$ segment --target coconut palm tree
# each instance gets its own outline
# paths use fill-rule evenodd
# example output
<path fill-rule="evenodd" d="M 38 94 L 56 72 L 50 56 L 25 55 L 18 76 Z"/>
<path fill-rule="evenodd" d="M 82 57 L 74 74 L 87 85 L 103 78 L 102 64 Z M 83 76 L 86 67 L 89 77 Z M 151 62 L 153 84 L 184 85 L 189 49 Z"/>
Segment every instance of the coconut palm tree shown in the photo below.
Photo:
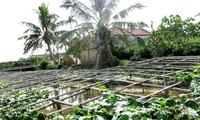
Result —
<path fill-rule="evenodd" d="M 78 23 L 76 19 L 74 19 L 74 16 L 68 16 L 68 18 L 69 19 L 65 20 L 59 22 L 59 26 L 69 25 L 68 24 L 70 25 L 70 29 L 68 31 L 72 30 L 72 26 L 73 24 L 77 25 Z M 69 47 L 69 45 L 67 45 L 69 41 L 65 41 L 67 42 L 60 44 L 61 49 L 62 48 L 65 47 L 66 52 L 67 51 L 67 47 Z"/>
<path fill-rule="evenodd" d="M 121 20 L 126 18 L 130 12 L 131 12 L 135 9 L 140 9 L 144 7 L 143 5 L 138 3 L 130 6 L 128 8 L 124 9 L 119 12 L 115 14 L 114 13 L 119 3 L 119 0 L 90 0 L 91 7 L 89 7 L 84 4 L 78 0 L 64 0 L 62 7 L 66 9 L 71 11 L 71 14 L 81 20 L 85 21 L 77 26 L 73 31 L 68 32 L 61 37 L 61 42 L 65 41 L 67 37 L 71 37 L 73 33 L 77 33 L 78 30 L 80 32 L 79 33 L 87 31 L 83 36 L 84 39 L 88 36 L 94 35 L 96 41 L 100 47 L 98 48 L 98 52 L 100 55 L 102 51 L 104 51 L 110 64 L 114 66 L 116 62 L 116 60 L 112 54 L 110 49 L 109 46 L 112 42 L 111 41 L 117 37 L 113 34 L 113 30 L 121 30 L 123 33 L 122 29 L 127 28 L 133 28 L 137 27 L 138 24 L 133 22 L 129 22 L 121 21 Z"/>
<path fill-rule="evenodd" d="M 28 28 L 24 33 L 24 35 L 18 39 L 21 40 L 25 40 L 24 45 L 24 54 L 26 54 L 30 51 L 34 52 L 36 49 L 41 48 L 42 48 L 44 44 L 47 46 L 47 49 L 50 54 L 51 59 L 54 63 L 58 63 L 58 62 L 53 51 L 53 47 L 52 46 L 56 44 L 57 38 L 58 35 L 61 34 L 61 31 L 56 31 L 57 27 L 61 24 L 57 23 L 56 23 L 58 16 L 55 14 L 51 14 L 49 11 L 47 6 L 43 3 L 39 6 L 38 10 L 34 10 L 38 15 L 39 25 L 36 25 L 32 23 L 28 22 L 20 22 L 23 24 L 27 26 Z"/>

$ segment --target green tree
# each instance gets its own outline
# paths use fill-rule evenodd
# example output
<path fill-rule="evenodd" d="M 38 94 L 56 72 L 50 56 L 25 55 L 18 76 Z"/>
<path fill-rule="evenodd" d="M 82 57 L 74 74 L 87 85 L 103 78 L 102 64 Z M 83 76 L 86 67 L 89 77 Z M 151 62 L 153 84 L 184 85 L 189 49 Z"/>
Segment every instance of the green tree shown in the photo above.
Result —
<path fill-rule="evenodd" d="M 85 34 L 81 36 L 81 41 L 86 40 L 88 40 L 88 35 L 90 37 L 89 38 L 94 37 L 94 39 L 98 45 L 98 54 L 102 55 L 102 51 L 104 51 L 110 64 L 110 65 L 114 66 L 116 62 L 116 60 L 113 55 L 109 47 L 109 46 L 112 42 L 113 39 L 117 39 L 113 32 L 113 30 L 120 30 L 123 28 L 134 28 L 138 26 L 138 24 L 133 22 L 129 22 L 119 21 L 126 18 L 130 12 L 131 12 L 135 9 L 140 9 L 144 7 L 143 5 L 138 3 L 127 8 L 123 10 L 116 14 L 114 14 L 115 11 L 119 3 L 119 0 L 90 0 L 91 6 L 90 8 L 78 0 L 65 0 L 63 5 L 61 7 L 68 9 L 70 9 L 72 15 L 86 22 L 84 22 L 80 24 L 73 30 L 68 32 L 61 37 L 61 42 L 64 42 L 68 37 L 72 37 L 73 35 L 72 36 L 73 33 L 77 34 L 77 31 L 82 34 L 83 33 Z"/>
<path fill-rule="evenodd" d="M 28 22 L 20 22 L 23 24 L 27 26 L 28 28 L 24 33 L 24 35 L 18 39 L 21 40 L 25 40 L 24 45 L 24 54 L 26 54 L 30 51 L 34 52 L 36 49 L 41 48 L 42 48 L 44 44 L 47 46 L 47 49 L 50 54 L 51 59 L 54 63 L 58 63 L 53 50 L 53 46 L 56 44 L 57 38 L 58 35 L 61 34 L 61 31 L 56 31 L 57 27 L 60 25 L 57 21 L 58 16 L 55 14 L 51 14 L 49 11 L 47 6 L 43 3 L 39 6 L 38 10 L 35 10 L 35 11 L 38 15 L 39 25 L 36 25 L 32 23 Z"/>
<path fill-rule="evenodd" d="M 186 40 L 188 40 L 188 38 L 197 37 L 199 36 L 199 25 L 198 23 L 194 23 L 194 19 L 192 18 L 187 18 L 186 20 L 182 20 L 182 18 L 178 15 L 174 16 L 172 15 L 168 17 L 165 16 L 162 20 L 161 23 L 158 27 L 157 30 L 153 30 L 148 38 L 148 44 L 152 51 L 155 57 L 156 56 L 163 56 L 171 54 L 176 51 L 181 53 L 179 54 L 184 54 L 180 52 L 182 51 L 183 51 Z"/>

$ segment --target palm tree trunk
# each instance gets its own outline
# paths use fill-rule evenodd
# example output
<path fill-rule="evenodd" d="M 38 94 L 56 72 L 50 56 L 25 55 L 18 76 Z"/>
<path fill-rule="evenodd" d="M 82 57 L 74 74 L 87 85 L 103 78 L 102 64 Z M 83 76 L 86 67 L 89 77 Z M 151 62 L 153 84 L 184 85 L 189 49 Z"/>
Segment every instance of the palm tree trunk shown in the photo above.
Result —
<path fill-rule="evenodd" d="M 108 58 L 110 65 L 112 66 L 116 65 L 116 60 L 113 55 L 110 49 L 107 41 L 103 38 L 103 40 L 102 38 L 103 44 L 105 48 L 106 49 L 104 49 Z"/>
<path fill-rule="evenodd" d="M 53 64 L 58 64 L 58 62 L 57 62 L 53 52 L 49 44 L 47 44 L 48 50 L 50 53 L 51 60 L 55 63 Z"/>

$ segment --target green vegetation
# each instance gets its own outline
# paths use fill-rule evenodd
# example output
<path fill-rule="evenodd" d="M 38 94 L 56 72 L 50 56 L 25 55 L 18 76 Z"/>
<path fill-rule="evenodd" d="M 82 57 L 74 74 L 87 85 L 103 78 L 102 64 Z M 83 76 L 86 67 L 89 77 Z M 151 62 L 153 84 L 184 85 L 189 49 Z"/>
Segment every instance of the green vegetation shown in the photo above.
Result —
<path fill-rule="evenodd" d="M 167 120 L 171 119 L 180 120 L 188 120 L 200 118 L 200 108 L 197 98 L 200 97 L 200 75 L 199 77 L 200 71 L 200 66 L 193 66 L 193 72 L 185 73 L 177 73 L 177 79 L 189 83 L 189 94 L 182 94 L 176 97 L 175 96 L 171 96 L 167 98 L 163 98 L 153 97 L 145 101 L 141 101 L 130 97 L 124 96 L 114 93 L 107 89 L 103 85 L 99 85 L 99 89 L 102 91 L 102 95 L 97 103 L 92 104 L 88 107 L 76 107 L 71 115 L 68 115 L 64 117 L 58 114 L 52 116 L 48 116 L 48 117 L 44 114 L 34 110 L 34 106 L 31 106 L 28 104 L 38 101 L 38 100 L 47 98 L 53 90 L 40 90 L 40 88 L 31 88 L 25 89 L 18 91 L 14 91 L 10 89 L 10 86 L 22 81 L 16 81 L 9 83 L 1 80 L 0 84 L 1 88 L 0 95 L 0 106 L 1 104 L 0 113 L 0 118 L 4 119 L 21 120 L 32 120 L 36 119 L 41 120 L 81 120 L 79 119 L 88 120 L 120 120 L 137 119 L 135 120 L 142 119 L 150 119 Z M 6 91 L 2 90 L 6 88 Z"/>
<path fill-rule="evenodd" d="M 99 119 L 108 120 L 122 120 L 135 119 L 133 120 L 148 119 L 167 120 L 172 119 L 181 120 L 183 119 L 188 120 L 196 118 L 200 117 L 199 116 L 198 111 L 199 113 L 199 106 L 197 102 L 193 99 L 190 99 L 186 100 L 185 96 L 184 96 L 177 98 L 173 97 L 167 98 L 153 98 L 151 99 L 147 102 L 143 102 L 127 97 L 122 96 L 108 91 L 109 92 L 104 92 L 102 97 L 100 98 L 100 102 L 97 103 L 92 105 L 88 108 L 87 109 L 83 108 L 75 108 L 74 110 L 74 114 L 66 117 L 67 120 L 73 120 L 71 119 L 77 120 L 81 119 L 94 120 L 101 120 Z"/>
<path fill-rule="evenodd" d="M 120 41 L 120 38 L 123 38 L 123 41 L 127 41 L 127 39 L 126 35 L 122 33 L 124 35 L 114 36 L 113 34 L 113 30 L 117 30 L 119 31 L 126 28 L 132 29 L 137 27 L 138 26 L 145 25 L 140 23 L 138 24 L 134 22 L 128 22 L 120 21 L 126 18 L 130 12 L 131 12 L 135 9 L 140 9 L 144 7 L 143 5 L 138 3 L 120 11 L 119 13 L 115 14 L 114 12 L 117 8 L 119 1 L 117 0 L 104 0 L 98 1 L 100 0 L 95 0 L 89 1 L 91 7 L 86 6 L 86 5 L 78 0 L 65 0 L 63 5 L 61 7 L 71 11 L 77 19 L 81 19 L 85 21 L 84 22 L 80 24 L 74 29 L 63 34 L 61 38 L 61 43 L 64 42 L 68 41 L 73 40 L 78 37 L 78 38 L 75 43 L 71 48 L 72 50 L 75 46 L 79 49 L 82 49 L 81 48 L 76 46 L 84 42 L 87 43 L 89 42 L 85 42 L 92 38 L 92 41 L 95 41 L 95 45 L 96 43 L 98 47 L 98 54 L 101 58 L 103 54 L 105 58 L 109 63 L 112 67 L 113 66 L 117 64 L 117 61 L 113 55 L 111 51 L 109 46 L 111 45 L 112 47 L 112 43 L 116 38 L 117 37 Z M 73 36 L 76 35 L 76 37 Z"/>
<path fill-rule="evenodd" d="M 50 13 L 48 7 L 43 2 L 38 8 L 38 10 L 35 10 L 38 15 L 39 26 L 29 22 L 21 22 L 22 24 L 27 26 L 28 28 L 24 33 L 24 35 L 18 39 L 21 40 L 25 40 L 24 47 L 24 54 L 25 54 L 31 51 L 32 52 L 33 52 L 38 49 L 43 47 L 45 43 L 46 47 L 47 45 L 47 50 L 49 53 L 52 61 L 56 64 L 60 63 L 58 58 L 56 58 L 56 53 L 54 53 L 52 46 L 55 47 L 58 39 L 58 35 L 59 35 L 64 32 L 62 31 L 57 31 L 57 29 L 61 23 L 59 22 L 57 22 L 58 16 L 58 15 Z"/>
<path fill-rule="evenodd" d="M 200 96 L 200 76 L 199 78 L 200 71 L 199 66 L 194 66 L 194 71 L 189 73 L 185 73 L 179 72 L 177 75 L 178 79 L 187 83 L 190 83 L 189 94 L 182 94 L 177 97 L 171 96 L 168 98 L 161 98 L 153 97 L 145 102 L 133 99 L 129 97 L 125 97 L 111 92 L 108 90 L 103 89 L 103 94 L 98 103 L 94 104 L 87 108 L 80 108 L 78 107 L 74 109 L 73 115 L 69 115 L 64 119 L 68 120 L 72 120 L 70 119 L 77 120 L 81 119 L 94 120 L 108 120 L 106 119 L 113 120 L 129 120 L 127 119 L 139 120 L 146 119 L 169 120 L 173 119 L 176 120 L 187 120 L 196 119 L 200 118 L 200 108 L 198 101 L 195 99 Z"/>
<path fill-rule="evenodd" d="M 148 37 L 147 42 L 144 44 L 137 44 L 126 46 L 120 46 L 112 48 L 113 55 L 117 57 L 118 59 L 123 60 L 125 59 L 130 60 L 139 60 L 153 57 L 170 56 L 195 55 L 199 55 L 200 53 L 200 26 L 200 22 L 195 23 L 193 18 L 188 18 L 184 21 L 180 16 L 176 15 L 176 16 L 171 15 L 171 16 L 163 18 L 160 25 L 159 25 L 157 29 L 152 31 Z"/>
<path fill-rule="evenodd" d="M 68 20 L 65 20 L 58 22 L 58 15 L 52 14 L 49 12 L 48 7 L 44 4 L 40 5 L 37 11 L 38 16 L 39 24 L 38 26 L 34 24 L 27 22 L 21 22 L 28 27 L 23 36 L 19 38 L 25 40 L 24 54 L 30 51 L 34 51 L 46 45 L 51 59 L 55 64 L 64 64 L 64 57 L 62 62 L 61 57 L 58 52 L 61 48 L 65 48 L 66 52 L 65 58 L 68 55 L 73 55 L 76 57 L 80 57 L 81 52 L 88 47 L 91 43 L 96 44 L 97 48 L 97 54 L 105 61 L 100 64 L 103 65 L 109 65 L 114 66 L 120 64 L 119 60 L 132 60 L 132 61 L 150 58 L 160 56 L 194 55 L 198 55 L 200 52 L 200 33 L 200 22 L 196 23 L 194 18 L 188 18 L 184 20 L 178 15 L 175 16 L 173 15 L 163 17 L 160 24 L 157 29 L 152 31 L 145 42 L 139 38 L 137 39 L 138 43 L 131 45 L 130 42 L 130 33 L 128 36 L 125 29 L 134 29 L 140 27 L 145 27 L 146 25 L 142 22 L 134 23 L 136 22 L 130 22 L 118 21 L 126 18 L 130 12 L 131 12 L 135 9 L 141 9 L 145 7 L 143 5 L 138 3 L 118 12 L 120 13 L 114 14 L 113 11 L 117 9 L 118 4 L 118 0 L 113 0 L 112 2 L 107 0 L 99 1 L 90 1 L 91 7 L 86 6 L 78 0 L 65 0 L 61 6 L 61 7 L 71 11 L 72 14 L 69 16 Z M 70 30 L 64 30 L 60 31 L 56 30 L 61 26 L 66 25 L 70 23 Z M 44 70 L 45 68 L 53 69 L 57 67 L 49 62 L 48 65 L 42 65 Z M 83 21 L 81 24 L 77 23 L 76 19 L 82 19 Z M 117 40 L 120 44 L 120 46 L 116 46 L 115 43 Z M 73 28 L 72 23 L 76 23 L 77 27 Z M 121 31 L 122 34 L 116 34 L 115 31 Z M 16 63 L 15 67 L 16 66 L 21 63 Z"/>
<path fill-rule="evenodd" d="M 42 91 L 38 89 L 29 89 L 17 91 L 13 91 L 10 89 L 9 91 L 9 87 L 13 84 L 16 84 L 17 82 L 16 80 L 15 83 L 10 84 L 6 84 L 7 82 L 0 81 L 0 86 L 4 86 L 4 87 L 0 89 L 8 89 L 8 90 L 0 92 L 0 107 L 1 105 L 0 112 L 0 119 L 9 120 L 29 120 L 35 118 L 39 118 L 37 119 L 41 120 L 43 119 L 38 119 L 45 115 L 36 111 L 32 111 L 33 109 L 33 107 L 29 106 L 28 105 L 33 102 L 35 102 L 39 99 L 47 98 L 48 96 L 48 91 L 42 90 L 44 91 Z"/>
<path fill-rule="evenodd" d="M 6 62 L 0 63 L 0 69 L 4 69 L 9 68 L 18 67 L 33 66 L 31 65 L 35 66 L 35 69 L 40 69 L 44 70 L 49 69 L 56 69 L 60 66 L 51 62 L 51 61 L 44 57 L 34 57 L 24 60 L 20 61 L 16 61 Z"/>
<path fill-rule="evenodd" d="M 176 15 L 176 16 L 171 15 L 168 19 L 168 17 L 164 17 L 161 22 L 161 23 L 157 29 L 152 31 L 148 39 L 148 47 L 149 47 L 151 51 L 153 56 L 160 56 L 179 55 L 185 55 L 198 54 L 199 48 L 199 44 L 198 46 L 199 41 L 200 33 L 199 35 L 200 27 L 200 23 L 194 23 L 194 19 L 192 18 L 187 18 L 186 20 L 182 20 L 180 16 Z M 192 46 L 189 46 L 191 45 L 192 43 Z"/>
<path fill-rule="evenodd" d="M 191 86 L 189 87 L 190 95 L 195 98 L 198 97 L 200 97 L 200 75 L 199 77 L 200 73 L 200 65 L 198 65 L 196 66 L 191 67 L 193 68 L 193 72 L 186 73 L 180 72 L 179 72 L 176 74 L 177 78 L 177 80 L 182 81 L 184 81 L 184 84 Z"/>
<path fill-rule="evenodd" d="M 38 65 L 39 62 L 40 64 L 41 59 L 44 59 L 40 57 L 34 57 L 29 59 L 23 60 L 19 61 L 21 60 L 17 61 L 5 62 L 0 63 L 0 69 L 10 68 L 15 67 L 20 67 L 25 66 Z"/>

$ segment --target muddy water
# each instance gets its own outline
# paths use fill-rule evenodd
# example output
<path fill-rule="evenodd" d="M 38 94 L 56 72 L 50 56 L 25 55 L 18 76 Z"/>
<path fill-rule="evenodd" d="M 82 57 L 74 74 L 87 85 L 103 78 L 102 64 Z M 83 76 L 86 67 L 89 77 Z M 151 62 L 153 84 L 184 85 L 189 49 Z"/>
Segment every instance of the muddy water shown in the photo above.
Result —
<path fill-rule="evenodd" d="M 161 89 L 162 88 L 148 87 L 137 85 L 138 86 L 134 86 L 126 89 L 122 91 L 122 92 L 126 93 L 139 95 L 144 96 L 152 93 L 157 91 Z M 169 90 L 168 96 L 169 95 L 171 95 L 178 96 L 181 92 L 173 90 Z M 119 90 L 123 88 L 125 86 L 116 85 L 114 87 L 113 85 L 113 90 Z M 164 97 L 166 95 L 164 91 L 161 92 L 155 96 L 161 97 Z"/>
<path fill-rule="evenodd" d="M 64 100 L 64 102 L 69 103 L 73 105 L 75 105 L 79 103 L 92 98 L 100 95 L 100 92 L 97 90 L 89 89 L 91 90 L 86 90 L 86 91 L 82 93 Z M 156 91 L 160 90 L 160 88 L 151 87 L 147 87 L 138 85 L 126 89 L 122 91 L 122 92 L 126 93 L 139 95 L 144 96 L 152 93 Z M 72 86 L 74 87 L 68 87 L 61 89 L 58 90 L 58 93 L 59 95 L 79 88 L 80 87 L 86 86 L 94 83 L 92 82 L 83 82 L 85 83 L 81 83 L 74 85 Z M 40 111 L 42 112 L 47 113 L 49 113 L 57 110 L 56 105 L 52 105 Z M 127 85 L 112 85 L 111 88 L 111 90 L 119 90 L 126 86 Z M 177 96 L 178 95 L 182 93 L 174 90 L 169 90 L 169 95 L 173 95 Z M 73 111 L 71 110 L 61 113 L 64 115 L 70 114 Z M 48 101 L 48 102 L 38 105 L 35 107 L 39 107 L 46 104 L 51 103 L 52 103 L 52 101 Z M 159 93 L 157 96 L 161 97 L 165 96 L 164 90 L 163 92 Z M 46 90 L 52 91 L 55 89 L 52 87 L 47 87 Z M 70 107 L 68 105 L 61 105 L 61 109 L 62 108 Z M 49 97 L 51 97 L 55 96 L 54 92 L 52 92 Z M 63 99 L 61 98 L 66 97 L 70 95 L 65 95 L 63 96 L 62 96 L 58 99 Z M 98 101 L 96 101 L 88 103 L 89 104 L 91 104 Z M 97 85 L 96 87 L 98 87 Z"/>
<path fill-rule="evenodd" d="M 97 90 L 86 90 L 86 91 L 82 93 L 77 95 L 64 100 L 63 101 L 72 105 L 75 105 L 82 102 L 92 98 L 100 95 L 100 92 Z M 73 90 L 77 89 L 79 89 L 77 88 L 82 86 L 78 85 L 78 84 L 73 87 L 69 87 L 61 89 L 58 90 L 58 94 L 60 95 Z M 58 110 L 56 104 L 52 105 L 44 109 L 40 110 L 40 111 L 44 113 L 48 113 L 53 112 Z M 46 102 L 35 106 L 36 108 L 47 104 L 52 103 L 52 101 L 48 101 Z M 71 110 L 67 110 L 69 111 L 65 111 L 62 113 L 60 114 L 66 115 L 71 113 L 73 111 Z M 43 90 L 53 91 L 55 89 L 52 87 L 48 87 Z M 71 107 L 69 105 L 65 105 L 61 104 L 61 108 Z M 51 92 L 49 97 L 54 97 L 55 95 L 55 93 L 53 92 Z M 64 95 L 58 98 L 61 99 L 69 96 L 70 94 L 68 95 Z M 91 103 L 87 103 L 90 104 L 95 103 L 93 102 L 89 102 Z"/>

